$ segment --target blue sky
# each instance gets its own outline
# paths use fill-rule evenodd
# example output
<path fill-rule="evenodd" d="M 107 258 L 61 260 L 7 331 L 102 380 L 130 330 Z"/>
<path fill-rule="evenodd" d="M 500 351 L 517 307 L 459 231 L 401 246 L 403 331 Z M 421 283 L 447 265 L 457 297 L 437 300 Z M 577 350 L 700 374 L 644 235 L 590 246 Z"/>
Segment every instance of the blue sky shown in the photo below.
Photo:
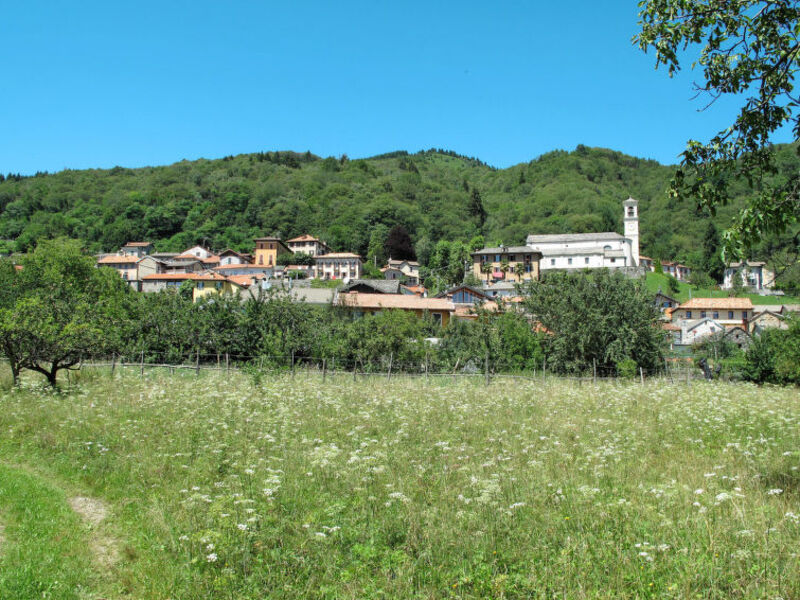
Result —
<path fill-rule="evenodd" d="M 0 172 L 32 173 L 38 170 L 167 164 L 180 160 L 268 150 L 309 150 L 320 155 L 363 157 L 399 149 L 448 148 L 504 168 L 554 149 L 572 149 L 578 144 L 606 147 L 673 164 L 690 136 L 705 139 L 732 120 L 733 105 L 721 103 L 699 114 L 700 101 L 692 101 L 691 71 L 670 80 L 664 70 L 654 71 L 654 56 L 642 54 L 630 41 L 637 28 L 636 1 L 511 2 L 435 1 L 303 2 L 227 1 L 49 2 L 32 0 L 5 5 L 0 23 L 0 53 L 4 66 L 0 86 Z"/>

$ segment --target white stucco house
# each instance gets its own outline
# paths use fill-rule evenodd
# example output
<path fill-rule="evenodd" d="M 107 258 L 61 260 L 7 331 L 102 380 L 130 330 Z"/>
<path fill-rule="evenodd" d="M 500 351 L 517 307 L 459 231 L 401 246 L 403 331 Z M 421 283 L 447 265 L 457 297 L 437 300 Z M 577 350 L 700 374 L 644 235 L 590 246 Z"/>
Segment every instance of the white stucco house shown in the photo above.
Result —
<path fill-rule="evenodd" d="M 608 268 L 639 267 L 639 242 L 638 201 L 629 197 L 623 203 L 624 236 L 614 232 L 563 234 L 529 235 L 526 240 L 527 246 L 541 253 L 540 270 L 563 269 Z"/>
<path fill-rule="evenodd" d="M 737 276 L 739 277 L 742 285 L 753 290 L 771 289 L 774 285 L 774 281 L 775 277 L 774 273 L 766 268 L 766 263 L 757 261 L 732 262 L 725 270 L 724 275 L 724 279 L 721 287 L 724 289 L 732 289 Z"/>

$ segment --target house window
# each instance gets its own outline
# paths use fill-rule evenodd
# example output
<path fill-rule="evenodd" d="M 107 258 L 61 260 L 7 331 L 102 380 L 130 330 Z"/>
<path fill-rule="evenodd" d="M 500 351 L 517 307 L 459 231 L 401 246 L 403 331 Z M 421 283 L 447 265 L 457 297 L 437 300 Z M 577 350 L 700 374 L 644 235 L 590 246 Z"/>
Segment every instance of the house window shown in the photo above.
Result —
<path fill-rule="evenodd" d="M 706 318 L 707 315 L 706 311 L 701 311 L 701 318 Z"/>
<path fill-rule="evenodd" d="M 635 215 L 634 211 L 634 207 L 630 206 L 629 206 L 627 210 L 628 212 L 628 217 L 634 217 Z"/>
<path fill-rule="evenodd" d="M 688 319 L 692 318 L 692 311 L 688 310 L 686 312 L 686 318 Z"/>
<path fill-rule="evenodd" d="M 530 273 L 531 271 L 531 265 L 532 264 L 528 263 L 526 264 L 525 265 L 525 273 Z"/>
<path fill-rule="evenodd" d="M 572 262 L 572 258 L 568 258 L 568 264 L 571 265 L 573 261 Z"/>
<path fill-rule="evenodd" d="M 584 262 L 585 260 L 585 264 L 589 265 L 589 257 L 585 257 Z"/>
<path fill-rule="evenodd" d="M 513 255 L 509 255 L 508 259 L 510 263 L 511 262 L 515 262 L 515 255 L 511 254 Z"/>
<path fill-rule="evenodd" d="M 495 256 L 495 262 L 500 262 L 501 260 L 501 255 L 497 254 Z"/>
<path fill-rule="evenodd" d="M 204 289 L 204 282 L 201 281 L 197 283 L 197 289 L 201 290 Z"/>
<path fill-rule="evenodd" d="M 611 258 L 611 263 L 615 263 L 616 262 L 616 258 Z"/>
<path fill-rule="evenodd" d="M 431 315 L 433 320 L 435 324 L 441 325 L 442 321 L 442 314 L 440 313 L 432 313 Z"/>
<path fill-rule="evenodd" d="M 712 313 L 713 319 L 719 319 L 719 312 L 716 311 Z"/>
<path fill-rule="evenodd" d="M 555 259 L 550 259 L 550 263 L 552 267 L 553 266 L 555 265 Z"/>
<path fill-rule="evenodd" d="M 742 311 L 742 320 L 747 319 L 748 314 L 747 311 Z"/>
<path fill-rule="evenodd" d="M 734 319 L 734 311 L 728 311 L 728 319 Z"/>

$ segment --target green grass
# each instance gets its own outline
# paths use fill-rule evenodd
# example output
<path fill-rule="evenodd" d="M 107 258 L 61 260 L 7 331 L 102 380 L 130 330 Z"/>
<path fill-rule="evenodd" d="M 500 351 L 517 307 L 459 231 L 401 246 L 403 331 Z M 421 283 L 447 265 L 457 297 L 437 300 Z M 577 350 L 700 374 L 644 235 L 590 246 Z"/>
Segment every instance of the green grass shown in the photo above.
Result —
<path fill-rule="evenodd" d="M 687 301 L 690 297 L 715 298 L 722 298 L 729 297 L 728 290 L 695 287 L 683 282 L 678 282 L 679 290 L 677 294 L 671 293 L 669 287 L 669 276 L 662 274 L 651 272 L 646 275 L 646 286 L 652 292 L 661 292 L 681 302 Z M 800 304 L 800 299 L 792 296 L 764 296 L 757 294 L 742 293 L 738 296 L 750 298 L 753 304 L 770 305 L 793 304 Z"/>
<path fill-rule="evenodd" d="M 4 523 L 4 540 L 0 549 L 0 598 L 82 598 L 87 590 L 98 585 L 97 579 L 92 571 L 85 530 L 76 514 L 69 508 L 63 491 L 29 472 L 0 463 L 0 523 Z"/>
<path fill-rule="evenodd" d="M 41 491 L 52 485 L 52 502 L 36 510 L 74 532 L 74 521 L 64 514 L 63 486 L 108 502 L 121 551 L 110 577 L 120 596 L 134 598 L 436 598 L 799 597 L 800 497 L 800 408 L 797 390 L 740 384 L 648 382 L 644 384 L 608 382 L 583 386 L 564 380 L 496 380 L 487 388 L 480 379 L 365 379 L 273 376 L 256 389 L 240 374 L 149 372 L 143 381 L 135 370 L 113 379 L 101 372 L 81 379 L 69 393 L 51 394 L 27 376 L 20 391 L 0 392 L 0 462 L 34 465 L 51 480 L 34 482 Z M 21 502 L 4 493 L 0 509 L 10 539 Z M 3 573 L 36 569 L 36 553 L 4 565 Z M 92 582 L 81 554 L 72 582 Z M 62 566 L 76 544 L 51 549 Z M 62 589 L 52 598 L 71 597 Z"/>

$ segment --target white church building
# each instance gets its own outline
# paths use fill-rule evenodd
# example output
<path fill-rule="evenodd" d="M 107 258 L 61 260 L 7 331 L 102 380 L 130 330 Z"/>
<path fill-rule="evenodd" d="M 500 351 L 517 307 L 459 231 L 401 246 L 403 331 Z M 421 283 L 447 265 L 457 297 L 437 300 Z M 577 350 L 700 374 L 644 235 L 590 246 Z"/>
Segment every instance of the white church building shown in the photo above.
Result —
<path fill-rule="evenodd" d="M 639 266 L 639 242 L 638 201 L 630 197 L 623 202 L 624 236 L 614 232 L 542 235 L 529 235 L 525 243 L 534 250 L 541 252 L 540 271 L 559 269 L 563 270 L 593 268 L 622 268 Z"/>

